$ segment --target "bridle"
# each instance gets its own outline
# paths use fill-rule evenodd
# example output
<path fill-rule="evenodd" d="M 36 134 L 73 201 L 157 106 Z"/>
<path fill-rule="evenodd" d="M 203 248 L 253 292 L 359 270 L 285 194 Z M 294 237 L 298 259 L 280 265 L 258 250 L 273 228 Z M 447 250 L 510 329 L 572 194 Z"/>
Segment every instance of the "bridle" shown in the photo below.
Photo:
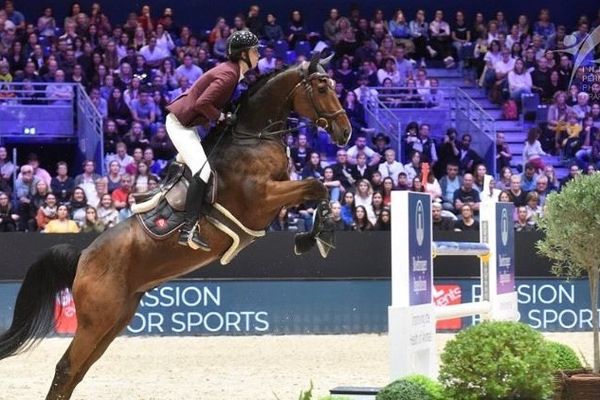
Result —
<path fill-rule="evenodd" d="M 331 82 L 330 78 L 326 73 L 316 72 L 304 77 L 298 84 L 297 83 L 288 95 L 286 99 L 288 103 L 294 98 L 294 95 L 298 89 L 302 87 L 307 95 L 311 104 L 317 115 L 317 119 L 313 122 L 318 126 L 324 129 L 328 129 L 332 120 L 339 115 L 345 115 L 346 111 L 342 108 L 332 113 L 326 113 L 320 109 L 315 101 L 312 82 L 315 80 L 325 79 Z M 327 86 L 328 90 L 334 90 L 333 85 L 329 84 Z"/>

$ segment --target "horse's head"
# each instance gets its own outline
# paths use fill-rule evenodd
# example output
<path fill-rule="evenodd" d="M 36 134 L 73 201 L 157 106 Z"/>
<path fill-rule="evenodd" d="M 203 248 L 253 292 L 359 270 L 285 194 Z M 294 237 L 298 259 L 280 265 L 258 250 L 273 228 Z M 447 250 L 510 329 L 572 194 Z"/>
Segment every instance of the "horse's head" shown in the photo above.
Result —
<path fill-rule="evenodd" d="M 300 66 L 300 71 L 302 79 L 294 88 L 289 96 L 291 100 L 293 110 L 302 116 L 315 122 L 315 124 L 328 131 L 335 143 L 340 146 L 346 145 L 352 133 L 352 128 L 349 120 L 335 93 L 335 83 L 328 75 L 324 69 L 323 66 L 328 64 L 332 56 L 322 60 L 320 58 L 320 53 L 315 53 L 310 62 Z"/>

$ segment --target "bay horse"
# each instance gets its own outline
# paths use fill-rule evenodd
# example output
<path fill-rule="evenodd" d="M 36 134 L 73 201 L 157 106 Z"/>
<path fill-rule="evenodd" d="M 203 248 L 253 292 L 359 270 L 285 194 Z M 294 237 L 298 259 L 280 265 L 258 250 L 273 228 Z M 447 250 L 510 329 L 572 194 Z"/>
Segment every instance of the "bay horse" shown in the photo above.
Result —
<path fill-rule="evenodd" d="M 137 217 L 131 217 L 100 235 L 83 252 L 69 245 L 53 246 L 30 267 L 18 293 L 11 326 L 0 338 L 0 359 L 20 353 L 51 332 L 54 325 L 53 309 L 57 294 L 66 289 L 71 289 L 76 307 L 78 327 L 70 345 L 56 366 L 54 378 L 46 400 L 67 400 L 93 363 L 99 359 L 114 339 L 129 323 L 144 293 L 165 282 L 188 273 L 217 259 L 230 247 L 231 239 L 203 218 L 200 226 L 211 249 L 210 253 L 177 245 L 177 235 L 158 241 L 147 235 Z M 264 230 L 283 207 L 317 200 L 319 204 L 317 219 L 323 218 L 295 244 L 305 251 L 327 230 L 328 212 L 328 190 L 317 180 L 289 181 L 289 159 L 280 136 L 289 130 L 272 131 L 268 128 L 284 124 L 292 111 L 327 129 L 333 141 L 340 146 L 346 145 L 351 134 L 351 125 L 335 94 L 333 82 L 324 71 L 319 54 L 315 54 L 310 61 L 259 80 L 256 87 L 250 89 L 241 103 L 235 125 L 211 154 L 210 163 L 218 174 L 218 202 L 250 230 Z"/>

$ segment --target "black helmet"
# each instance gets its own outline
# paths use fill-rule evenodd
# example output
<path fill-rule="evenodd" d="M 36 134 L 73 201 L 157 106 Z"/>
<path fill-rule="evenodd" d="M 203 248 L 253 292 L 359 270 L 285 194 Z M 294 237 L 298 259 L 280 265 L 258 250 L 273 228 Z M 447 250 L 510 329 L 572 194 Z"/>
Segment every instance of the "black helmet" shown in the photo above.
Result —
<path fill-rule="evenodd" d="M 229 39 L 227 49 L 227 55 L 230 60 L 232 56 L 239 56 L 241 52 L 259 46 L 259 41 L 256 35 L 249 31 L 235 31 Z"/>

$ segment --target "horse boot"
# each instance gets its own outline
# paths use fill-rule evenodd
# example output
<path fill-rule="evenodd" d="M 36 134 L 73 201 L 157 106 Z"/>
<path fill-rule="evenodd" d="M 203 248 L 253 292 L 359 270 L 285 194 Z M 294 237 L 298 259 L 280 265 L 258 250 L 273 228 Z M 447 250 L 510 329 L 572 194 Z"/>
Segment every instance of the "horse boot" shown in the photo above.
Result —
<path fill-rule="evenodd" d="M 334 228 L 329 201 L 323 199 L 319 204 L 315 213 L 315 217 L 313 231 L 314 232 L 317 246 L 323 258 L 326 258 L 330 250 L 335 248 L 335 237 Z"/>
<path fill-rule="evenodd" d="M 181 228 L 178 243 L 178 244 L 189 247 L 195 250 L 200 249 L 204 251 L 209 251 L 211 250 L 207 243 L 202 238 L 200 232 L 199 220 L 202 207 L 205 197 L 207 184 L 200 177 L 198 172 L 190 181 L 186 197 L 185 223 Z"/>

